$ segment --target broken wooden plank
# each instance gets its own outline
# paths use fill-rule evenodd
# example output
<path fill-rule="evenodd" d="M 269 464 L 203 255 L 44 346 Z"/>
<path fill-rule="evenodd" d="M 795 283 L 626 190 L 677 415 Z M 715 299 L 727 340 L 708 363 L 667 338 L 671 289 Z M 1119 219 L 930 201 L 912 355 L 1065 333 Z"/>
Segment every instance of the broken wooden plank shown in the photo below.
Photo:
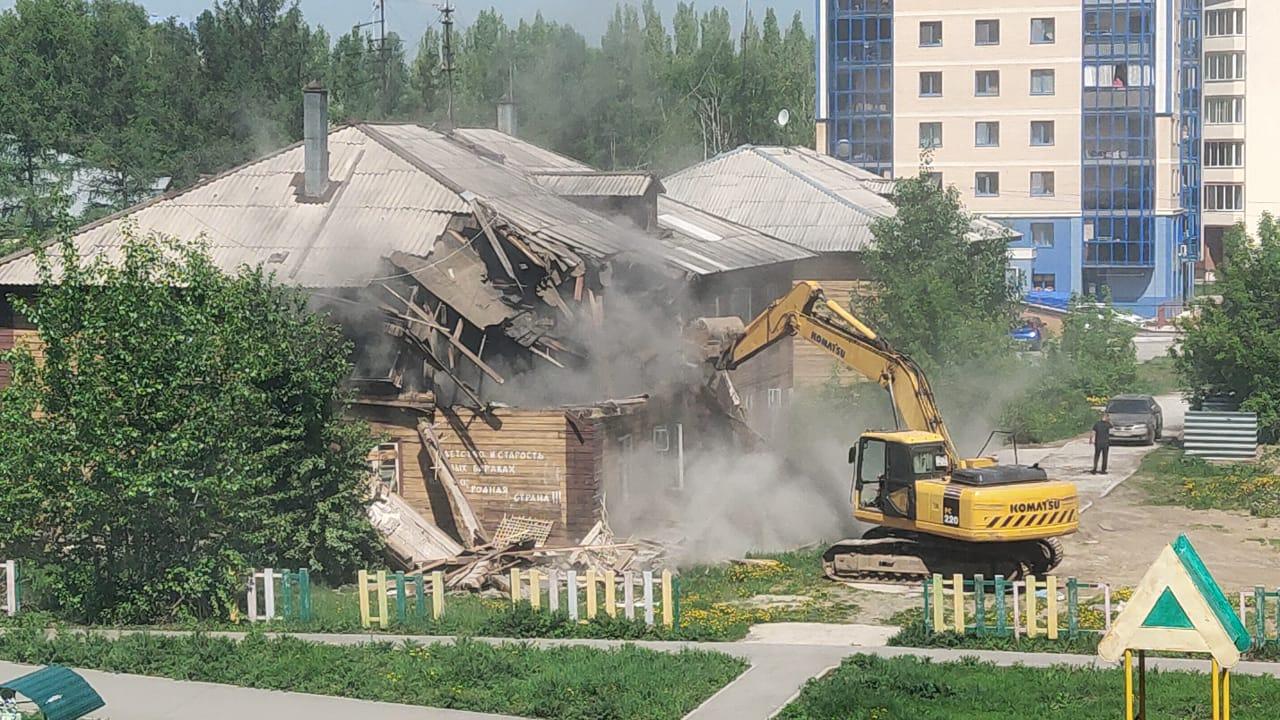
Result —
<path fill-rule="evenodd" d="M 423 563 L 453 557 L 462 552 L 463 547 L 441 529 L 427 520 L 398 495 L 387 488 L 374 477 L 369 480 L 374 497 L 367 510 L 372 525 L 383 537 L 387 547 L 403 567 L 410 570 Z"/>
<path fill-rule="evenodd" d="M 456 332 L 452 333 L 446 328 L 436 323 L 434 319 L 422 308 L 408 301 L 388 286 L 384 284 L 381 286 L 398 299 L 405 303 L 408 308 L 419 316 L 415 319 L 411 319 L 410 322 L 420 322 L 428 327 L 441 333 L 449 343 L 475 364 L 487 375 L 500 385 L 505 382 L 504 378 L 465 345 L 460 338 L 463 322 L 460 316 Z"/>
<path fill-rule="evenodd" d="M 523 291 L 524 288 L 517 277 L 513 266 L 505 251 L 492 228 L 490 217 L 490 209 L 478 201 L 472 203 L 476 211 L 475 216 L 479 220 L 482 229 L 501 265 L 510 278 L 515 281 L 518 287 Z"/>
<path fill-rule="evenodd" d="M 445 488 L 466 530 L 467 535 L 464 539 L 468 547 L 488 542 L 488 536 L 457 481 L 456 476 L 444 455 L 440 442 L 429 422 L 421 418 L 417 424 L 418 433 L 433 462 L 437 477 Z"/>

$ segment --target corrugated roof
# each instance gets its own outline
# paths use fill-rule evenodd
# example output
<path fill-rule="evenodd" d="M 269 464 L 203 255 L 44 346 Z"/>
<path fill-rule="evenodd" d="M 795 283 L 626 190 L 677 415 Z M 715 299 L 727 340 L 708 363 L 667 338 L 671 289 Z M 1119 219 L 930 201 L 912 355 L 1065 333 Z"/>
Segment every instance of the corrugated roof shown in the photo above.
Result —
<path fill-rule="evenodd" d="M 561 172 L 537 172 L 533 174 L 538 183 L 559 195 L 569 197 L 640 197 L 646 194 L 657 180 L 652 174 L 636 172 L 598 172 L 565 171 Z M 659 193 L 663 190 L 659 182 Z"/>
<path fill-rule="evenodd" d="M 395 250 L 426 256 L 454 216 L 469 212 L 469 206 L 458 194 L 421 172 L 357 128 L 349 127 L 332 131 L 329 140 L 331 176 L 338 184 L 330 201 L 323 203 L 298 202 L 294 182 L 303 168 L 303 148 L 299 144 L 196 185 L 187 190 L 154 199 L 82 228 L 72 239 L 82 258 L 103 255 L 109 261 L 120 260 L 125 237 L 158 234 L 187 240 L 204 239 L 217 266 L 231 272 L 242 265 L 265 265 L 284 281 L 308 287 L 364 286 L 380 272 L 381 257 Z M 28 251 L 0 264 L 0 285 L 26 285 L 39 283 L 37 260 Z"/>
<path fill-rule="evenodd" d="M 893 216 L 897 211 L 888 196 L 892 194 L 893 182 L 805 147 L 761 147 L 746 145 L 698 164 L 662 179 L 668 195 L 685 203 L 816 252 L 863 251 L 872 241 L 871 225 L 876 219 Z M 974 232 L 1016 236 L 1011 229 L 989 220 L 977 219 Z"/>
<path fill-rule="evenodd" d="M 694 274 L 705 275 L 815 257 L 813 253 L 763 233 L 715 216 L 661 194 L 657 202 L 659 226 L 673 235 L 664 240 L 670 258 Z"/>
<path fill-rule="evenodd" d="M 495 129 L 479 128 L 455 129 L 454 136 L 466 142 L 474 144 L 504 157 L 504 162 L 531 172 L 580 171 L 592 172 L 596 169 L 577 160 L 519 139 Z"/>
<path fill-rule="evenodd" d="M 601 258 L 624 252 L 639 253 L 660 252 L 661 247 L 657 240 L 637 228 L 610 220 L 581 207 L 541 186 L 518 167 L 488 159 L 470 149 L 463 143 L 437 132 L 417 125 L 360 125 L 362 130 L 397 152 L 423 170 L 434 172 L 470 192 L 524 232 L 547 242 L 564 246 L 576 253 Z"/>

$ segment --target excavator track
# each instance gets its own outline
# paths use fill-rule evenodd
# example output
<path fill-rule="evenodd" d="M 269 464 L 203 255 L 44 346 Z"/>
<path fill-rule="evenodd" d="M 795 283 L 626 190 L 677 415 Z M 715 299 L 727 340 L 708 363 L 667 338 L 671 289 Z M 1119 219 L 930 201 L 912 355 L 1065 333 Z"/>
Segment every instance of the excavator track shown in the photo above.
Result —
<path fill-rule="evenodd" d="M 1003 543 L 970 543 L 881 527 L 873 529 L 861 539 L 842 540 L 831 547 L 823 555 L 824 572 L 830 579 L 845 582 L 915 583 L 934 574 L 994 577 L 999 574 L 1011 580 L 1029 575 L 1044 576 L 1063 560 L 1063 548 L 1059 538 Z"/>

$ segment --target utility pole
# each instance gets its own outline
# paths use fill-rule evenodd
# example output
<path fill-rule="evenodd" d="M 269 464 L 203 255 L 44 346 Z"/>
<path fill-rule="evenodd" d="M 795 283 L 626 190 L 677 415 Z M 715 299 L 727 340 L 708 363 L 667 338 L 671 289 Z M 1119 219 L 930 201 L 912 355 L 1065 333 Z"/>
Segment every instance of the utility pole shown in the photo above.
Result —
<path fill-rule="evenodd" d="M 454 88 L 453 75 L 455 68 L 452 41 L 453 15 L 454 9 L 451 0 L 445 0 L 444 4 L 435 6 L 442 14 L 443 37 L 441 67 L 446 76 L 447 86 L 447 126 L 450 131 L 455 127 L 454 109 Z"/>
<path fill-rule="evenodd" d="M 388 65 L 389 59 L 388 49 L 386 43 L 386 19 L 385 10 L 386 0 L 378 0 L 379 8 L 379 47 L 381 63 L 381 79 L 383 107 L 383 119 L 389 117 L 391 110 L 389 87 L 390 74 Z"/>

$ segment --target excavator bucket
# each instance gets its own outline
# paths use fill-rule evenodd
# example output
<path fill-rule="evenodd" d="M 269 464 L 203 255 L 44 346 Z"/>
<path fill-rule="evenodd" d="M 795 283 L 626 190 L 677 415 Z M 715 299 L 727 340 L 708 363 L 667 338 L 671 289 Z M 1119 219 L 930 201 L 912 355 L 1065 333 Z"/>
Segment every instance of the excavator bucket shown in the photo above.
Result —
<path fill-rule="evenodd" d="M 708 362 L 720 358 L 745 332 L 745 326 L 742 320 L 734 315 L 729 317 L 704 317 L 693 320 L 685 329 L 684 336 L 689 355 L 689 360 L 698 363 Z"/>

